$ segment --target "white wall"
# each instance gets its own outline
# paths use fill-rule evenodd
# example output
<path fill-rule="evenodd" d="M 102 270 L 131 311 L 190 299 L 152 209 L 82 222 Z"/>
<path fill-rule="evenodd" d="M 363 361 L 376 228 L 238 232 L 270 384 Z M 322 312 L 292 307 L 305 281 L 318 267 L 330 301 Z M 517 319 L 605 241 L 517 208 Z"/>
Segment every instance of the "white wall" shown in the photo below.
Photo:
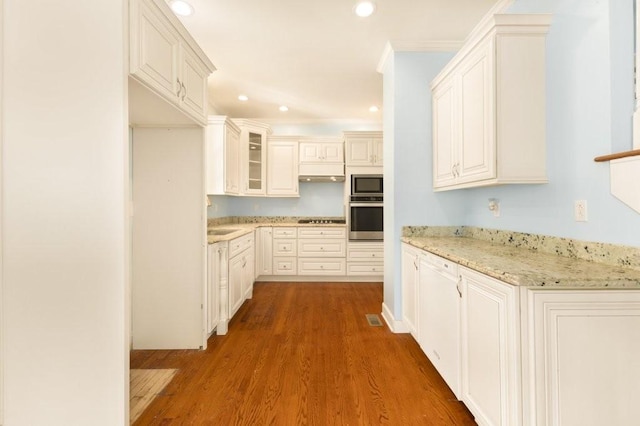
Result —
<path fill-rule="evenodd" d="M 3 188 L 2 208 L 4 357 L 5 366 L 4 391 L 5 425 L 128 425 L 128 339 L 125 329 L 125 213 L 127 158 L 124 29 L 124 2 L 111 0 L 77 2 L 70 6 L 47 0 L 4 0 L 4 92 L 2 180 Z"/>

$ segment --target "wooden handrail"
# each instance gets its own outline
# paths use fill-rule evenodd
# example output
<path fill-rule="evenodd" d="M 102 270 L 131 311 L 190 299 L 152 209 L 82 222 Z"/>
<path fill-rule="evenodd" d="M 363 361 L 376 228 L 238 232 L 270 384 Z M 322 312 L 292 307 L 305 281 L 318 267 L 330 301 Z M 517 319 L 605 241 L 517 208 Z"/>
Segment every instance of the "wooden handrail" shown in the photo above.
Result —
<path fill-rule="evenodd" d="M 612 160 L 623 158 L 634 156 L 640 156 L 640 149 L 636 149 L 634 150 L 627 151 L 606 155 L 600 156 L 595 158 L 594 161 L 599 162 L 611 161 Z"/>

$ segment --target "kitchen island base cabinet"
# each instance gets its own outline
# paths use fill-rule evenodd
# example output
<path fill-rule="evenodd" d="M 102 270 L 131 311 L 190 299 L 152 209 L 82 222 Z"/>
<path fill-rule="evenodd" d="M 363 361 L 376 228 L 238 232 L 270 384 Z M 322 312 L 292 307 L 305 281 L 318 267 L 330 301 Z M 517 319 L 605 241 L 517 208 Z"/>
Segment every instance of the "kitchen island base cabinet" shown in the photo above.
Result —
<path fill-rule="evenodd" d="M 522 424 L 521 415 L 521 383 L 520 376 L 521 368 L 518 299 L 517 287 L 499 281 L 464 267 L 460 266 L 462 301 L 461 318 L 462 399 L 480 425 L 516 426 Z"/>
<path fill-rule="evenodd" d="M 640 417 L 640 292 L 620 290 L 524 290 L 522 300 L 526 300 L 528 323 L 528 373 L 529 387 L 528 406 L 523 407 L 529 425 L 569 426 L 626 425 L 638 424 Z"/>

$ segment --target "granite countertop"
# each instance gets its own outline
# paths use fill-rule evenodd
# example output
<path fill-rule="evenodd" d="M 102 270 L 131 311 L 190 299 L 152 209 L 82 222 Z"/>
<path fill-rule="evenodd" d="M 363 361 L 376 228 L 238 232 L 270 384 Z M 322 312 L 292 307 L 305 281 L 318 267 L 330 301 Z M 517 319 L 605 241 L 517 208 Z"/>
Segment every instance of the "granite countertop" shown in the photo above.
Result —
<path fill-rule="evenodd" d="M 208 244 L 213 244 L 218 242 L 229 241 L 247 234 L 260 227 L 340 227 L 345 228 L 346 224 L 333 224 L 303 223 L 305 224 L 294 222 L 261 222 L 259 223 L 232 223 L 208 227 L 207 231 L 232 229 L 236 231 L 223 235 L 207 235 Z"/>
<path fill-rule="evenodd" d="M 617 288 L 640 289 L 640 270 L 632 267 L 595 262 L 578 258 L 542 252 L 528 248 L 507 245 L 464 236 L 418 236 L 406 235 L 401 239 L 404 242 L 510 284 L 520 286 L 561 288 Z"/>

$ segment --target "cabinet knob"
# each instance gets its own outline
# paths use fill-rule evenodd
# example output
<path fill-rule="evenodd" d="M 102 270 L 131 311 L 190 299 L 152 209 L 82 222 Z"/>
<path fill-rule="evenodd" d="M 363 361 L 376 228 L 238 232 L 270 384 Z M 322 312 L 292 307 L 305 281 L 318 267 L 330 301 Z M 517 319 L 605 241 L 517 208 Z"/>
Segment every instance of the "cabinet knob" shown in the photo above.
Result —
<path fill-rule="evenodd" d="M 373 257 L 377 256 L 374 254 L 376 253 L 372 254 L 372 258 Z"/>

